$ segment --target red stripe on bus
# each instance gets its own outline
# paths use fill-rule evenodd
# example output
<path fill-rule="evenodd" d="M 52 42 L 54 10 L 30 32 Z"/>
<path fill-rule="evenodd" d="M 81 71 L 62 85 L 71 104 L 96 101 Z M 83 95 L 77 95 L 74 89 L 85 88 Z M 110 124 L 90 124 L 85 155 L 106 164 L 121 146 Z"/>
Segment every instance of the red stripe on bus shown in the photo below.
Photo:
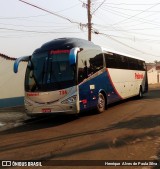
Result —
<path fill-rule="evenodd" d="M 118 92 L 114 85 L 108 70 L 108 68 L 106 68 L 106 70 L 108 74 L 109 80 L 111 83 L 117 95 L 122 99 L 123 99 L 119 93 Z"/>

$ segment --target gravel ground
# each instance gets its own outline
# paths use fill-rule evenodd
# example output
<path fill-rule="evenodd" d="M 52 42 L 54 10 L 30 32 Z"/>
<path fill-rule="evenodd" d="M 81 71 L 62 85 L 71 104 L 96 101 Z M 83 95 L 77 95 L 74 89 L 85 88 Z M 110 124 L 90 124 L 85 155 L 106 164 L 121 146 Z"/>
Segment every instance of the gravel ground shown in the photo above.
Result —
<path fill-rule="evenodd" d="M 24 107 L 22 106 L 18 106 L 20 107 L 5 108 L 1 108 L 0 111 L 0 131 L 10 128 L 15 127 L 19 125 L 23 124 L 23 121 L 28 119 L 30 117 L 27 117 L 26 113 L 25 115 Z"/>

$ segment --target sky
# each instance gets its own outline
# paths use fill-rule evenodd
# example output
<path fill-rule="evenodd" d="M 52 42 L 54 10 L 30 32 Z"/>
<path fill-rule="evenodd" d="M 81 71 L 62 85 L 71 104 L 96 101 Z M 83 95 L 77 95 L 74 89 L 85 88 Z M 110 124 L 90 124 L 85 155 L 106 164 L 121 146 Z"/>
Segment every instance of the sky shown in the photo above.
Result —
<path fill-rule="evenodd" d="M 87 20 L 87 0 L 23 0 L 25 1 L 47 10 L 53 13 L 51 14 L 24 3 L 18 0 L 0 0 L 1 3 L 0 8 L 0 53 L 17 58 L 22 56 L 31 55 L 35 49 L 39 48 L 43 44 L 56 38 L 69 37 L 75 37 L 84 39 L 88 39 L 87 26 L 86 28 Z M 127 54 L 144 59 L 147 62 L 160 61 L 160 0 L 111 0 L 91 0 L 92 28 L 92 42 L 108 49 Z M 58 16 L 54 15 L 54 14 L 58 14 Z"/>

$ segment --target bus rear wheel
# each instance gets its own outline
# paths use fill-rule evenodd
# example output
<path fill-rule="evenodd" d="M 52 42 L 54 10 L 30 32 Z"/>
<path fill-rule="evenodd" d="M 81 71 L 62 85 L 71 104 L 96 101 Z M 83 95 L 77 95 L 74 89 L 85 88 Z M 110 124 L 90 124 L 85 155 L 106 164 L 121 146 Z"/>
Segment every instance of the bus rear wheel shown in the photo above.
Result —
<path fill-rule="evenodd" d="M 98 113 L 101 113 L 105 111 L 105 105 L 106 101 L 104 95 L 101 93 L 99 93 L 98 97 L 97 110 Z"/>

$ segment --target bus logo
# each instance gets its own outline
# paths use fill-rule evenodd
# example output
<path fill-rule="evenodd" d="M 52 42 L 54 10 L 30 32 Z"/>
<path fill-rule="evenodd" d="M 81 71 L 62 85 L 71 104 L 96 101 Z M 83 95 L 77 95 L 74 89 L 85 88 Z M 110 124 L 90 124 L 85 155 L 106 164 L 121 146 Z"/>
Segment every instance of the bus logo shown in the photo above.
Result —
<path fill-rule="evenodd" d="M 27 93 L 27 96 L 39 96 L 39 93 Z"/>
<path fill-rule="evenodd" d="M 142 75 L 144 74 L 136 73 L 135 74 L 135 79 L 143 79 L 144 76 Z"/>
<path fill-rule="evenodd" d="M 70 50 L 51 50 L 50 52 L 51 56 L 53 54 L 65 54 L 70 52 Z"/>

